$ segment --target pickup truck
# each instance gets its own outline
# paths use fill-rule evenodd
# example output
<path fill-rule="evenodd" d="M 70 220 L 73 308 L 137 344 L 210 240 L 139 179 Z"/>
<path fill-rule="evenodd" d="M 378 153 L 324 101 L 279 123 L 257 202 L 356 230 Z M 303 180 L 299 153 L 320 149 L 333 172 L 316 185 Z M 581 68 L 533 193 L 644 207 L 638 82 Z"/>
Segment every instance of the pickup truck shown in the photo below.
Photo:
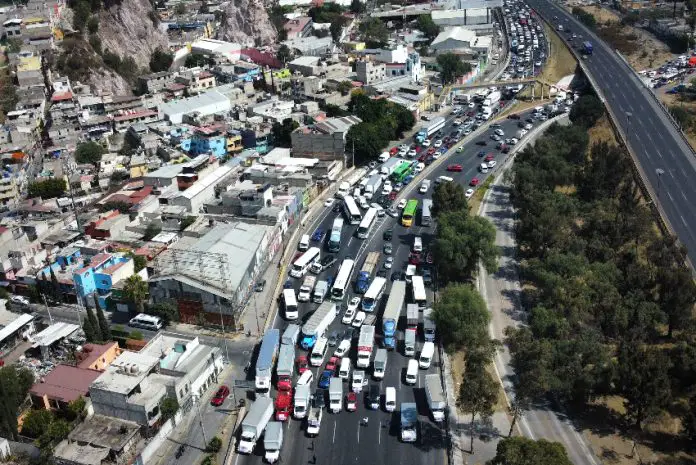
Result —
<path fill-rule="evenodd" d="M 314 437 L 318 435 L 320 430 L 323 413 L 323 409 L 318 405 L 313 405 L 310 409 L 307 426 L 306 432 L 307 436 Z"/>
<path fill-rule="evenodd" d="M 315 286 L 316 280 L 316 276 L 306 276 L 299 290 L 297 300 L 301 302 L 308 302 L 312 298 L 312 294 Z"/>

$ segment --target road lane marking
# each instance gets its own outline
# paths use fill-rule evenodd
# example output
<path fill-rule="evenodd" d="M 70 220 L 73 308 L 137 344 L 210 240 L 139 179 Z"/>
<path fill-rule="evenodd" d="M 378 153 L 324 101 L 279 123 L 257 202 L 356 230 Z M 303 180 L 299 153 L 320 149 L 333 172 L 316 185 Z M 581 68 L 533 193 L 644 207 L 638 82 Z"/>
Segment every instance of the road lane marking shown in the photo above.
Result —
<path fill-rule="evenodd" d="M 684 215 L 680 215 L 681 220 L 684 225 L 684 226 L 688 228 L 688 226 L 683 216 Z"/>
<path fill-rule="evenodd" d="M 360 433 L 361 423 L 359 420 L 357 430 L 357 441 L 359 444 L 360 440 Z"/>
<path fill-rule="evenodd" d="M 334 425 L 333 432 L 332 443 L 335 443 L 336 426 L 336 421 L 335 420 Z"/>
<path fill-rule="evenodd" d="M 673 202 L 674 200 L 670 192 L 668 191 L 667 190 L 667 194 L 670 200 Z"/>
<path fill-rule="evenodd" d="M 381 444 L 381 429 L 382 423 L 380 419 L 378 430 L 378 444 Z"/>

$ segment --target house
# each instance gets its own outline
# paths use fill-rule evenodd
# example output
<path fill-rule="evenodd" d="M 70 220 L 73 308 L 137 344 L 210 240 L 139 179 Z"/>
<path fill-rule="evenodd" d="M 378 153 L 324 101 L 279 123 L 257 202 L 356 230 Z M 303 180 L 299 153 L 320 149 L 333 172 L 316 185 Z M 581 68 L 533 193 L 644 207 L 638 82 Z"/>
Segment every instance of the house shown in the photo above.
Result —
<path fill-rule="evenodd" d="M 101 375 L 100 371 L 90 369 L 75 367 L 69 365 L 59 364 L 49 373 L 42 378 L 41 381 L 35 384 L 30 388 L 29 393 L 34 408 L 52 410 L 58 410 L 67 408 L 70 402 L 89 395 L 89 386 Z"/>
<path fill-rule="evenodd" d="M 375 63 L 371 61 L 362 60 L 356 63 L 356 68 L 357 80 L 365 84 L 370 84 L 384 80 L 386 76 L 386 67 L 384 63 Z"/>
<path fill-rule="evenodd" d="M 161 91 L 174 82 L 177 75 L 175 72 L 167 71 L 162 71 L 160 72 L 144 75 L 138 77 L 138 87 L 141 93 L 155 93 Z"/>
<path fill-rule="evenodd" d="M 77 365 L 78 368 L 95 370 L 100 371 L 104 371 L 122 352 L 117 342 L 108 342 L 103 344 L 87 343 L 82 346 L 82 351 L 76 353 Z"/>
<path fill-rule="evenodd" d="M 343 161 L 346 153 L 346 135 L 351 126 L 361 122 L 361 119 L 352 115 L 347 117 L 328 118 L 323 121 L 314 124 L 310 126 L 304 126 L 297 129 L 291 134 L 292 148 L 293 157 L 306 157 L 317 158 L 320 160 L 338 160 Z"/>
<path fill-rule="evenodd" d="M 176 194 L 167 200 L 167 205 L 177 205 L 185 207 L 190 212 L 195 213 L 199 212 L 204 203 L 215 197 L 215 189 L 218 183 L 222 182 L 224 179 L 233 174 L 233 168 L 224 165 L 217 168 L 211 173 L 199 180 L 182 192 Z"/>
<path fill-rule="evenodd" d="M 174 124 L 179 124 L 182 122 L 184 115 L 195 113 L 204 116 L 227 112 L 232 109 L 231 103 L 228 97 L 215 90 L 211 90 L 195 96 L 168 102 L 161 105 L 160 110 L 164 118 Z"/>
<path fill-rule="evenodd" d="M 441 32 L 432 42 L 431 47 L 437 54 L 451 52 L 465 57 L 471 59 L 481 56 L 487 57 L 491 49 L 493 39 L 489 36 L 478 36 L 473 30 L 458 26 L 448 28 Z"/>
<path fill-rule="evenodd" d="M 287 39 L 291 40 L 308 36 L 312 28 L 312 18 L 308 16 L 301 16 L 296 18 L 291 19 L 284 24 L 283 27 L 287 34 Z"/>
<path fill-rule="evenodd" d="M 104 463 L 123 464 L 132 462 L 133 458 L 138 452 L 138 445 L 142 438 L 140 434 L 140 425 L 134 422 L 101 415 L 92 415 L 80 423 L 69 433 L 68 438 L 60 442 L 54 449 L 52 455 L 58 465 L 100 465 Z"/>

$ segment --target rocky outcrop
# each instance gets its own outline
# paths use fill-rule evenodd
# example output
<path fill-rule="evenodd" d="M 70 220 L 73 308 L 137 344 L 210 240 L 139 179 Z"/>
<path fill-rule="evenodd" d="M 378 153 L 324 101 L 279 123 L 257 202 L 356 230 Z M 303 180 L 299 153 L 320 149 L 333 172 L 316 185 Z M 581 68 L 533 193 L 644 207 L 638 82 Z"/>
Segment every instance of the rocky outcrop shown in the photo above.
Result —
<path fill-rule="evenodd" d="M 274 43 L 277 36 L 277 32 L 270 18 L 262 0 L 230 0 L 223 9 L 223 20 L 218 33 L 218 37 L 222 40 L 236 42 L 248 47 L 269 45 Z"/>
<path fill-rule="evenodd" d="M 116 95 L 132 95 L 132 86 L 122 77 L 110 69 L 104 66 L 104 67 L 97 69 L 93 69 L 85 83 L 87 84 L 95 95 L 103 95 L 107 94 Z"/>

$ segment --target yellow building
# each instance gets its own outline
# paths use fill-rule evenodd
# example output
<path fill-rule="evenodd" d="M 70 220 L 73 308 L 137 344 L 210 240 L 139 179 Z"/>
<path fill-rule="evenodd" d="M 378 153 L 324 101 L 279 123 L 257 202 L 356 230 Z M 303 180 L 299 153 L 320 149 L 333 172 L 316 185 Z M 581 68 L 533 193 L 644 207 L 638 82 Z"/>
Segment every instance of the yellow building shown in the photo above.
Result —
<path fill-rule="evenodd" d="M 226 147 L 227 153 L 234 153 L 239 152 L 243 150 L 242 137 L 240 133 L 232 132 L 228 132 L 226 139 Z"/>

